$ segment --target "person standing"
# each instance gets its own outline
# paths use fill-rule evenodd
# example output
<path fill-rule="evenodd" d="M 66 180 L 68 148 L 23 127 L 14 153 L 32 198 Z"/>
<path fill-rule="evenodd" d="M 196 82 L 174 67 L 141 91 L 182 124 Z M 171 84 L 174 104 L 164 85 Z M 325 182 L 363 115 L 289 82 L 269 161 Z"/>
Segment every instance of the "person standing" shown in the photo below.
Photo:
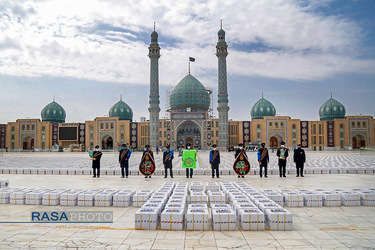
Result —
<path fill-rule="evenodd" d="M 163 154 L 163 162 L 165 170 L 165 174 L 164 178 L 167 178 L 167 170 L 170 169 L 170 175 L 172 179 L 173 177 L 172 165 L 172 161 L 174 158 L 173 151 L 174 150 L 170 151 L 170 145 L 168 145 L 166 146 L 166 150 Z"/>
<path fill-rule="evenodd" d="M 191 150 L 191 144 L 189 143 L 186 145 L 187 149 L 183 151 L 182 160 L 182 167 L 185 168 L 186 168 L 186 178 L 192 178 L 193 172 L 193 170 L 196 166 L 196 158 L 197 154 L 196 150 Z"/>
<path fill-rule="evenodd" d="M 98 144 L 96 147 L 95 145 L 95 151 L 93 152 L 92 161 L 93 174 L 93 178 L 100 178 L 100 160 L 102 156 L 102 152 L 98 149 L 100 148 Z"/>
<path fill-rule="evenodd" d="M 267 178 L 268 178 L 267 173 L 267 168 L 269 161 L 269 157 L 268 150 L 269 149 L 265 148 L 265 143 L 261 143 L 261 147 L 258 151 L 258 158 L 260 169 L 260 178 L 262 178 L 262 170 L 264 167 L 264 177 Z"/>
<path fill-rule="evenodd" d="M 296 169 L 297 173 L 296 177 L 300 177 L 298 176 L 304 177 L 303 172 L 304 168 L 304 164 L 306 161 L 305 151 L 301 148 L 301 144 L 298 144 L 296 150 L 294 150 L 294 154 L 293 158 L 294 162 L 296 165 Z"/>
<path fill-rule="evenodd" d="M 288 154 L 289 156 L 288 150 L 285 146 L 285 142 L 281 142 L 281 148 L 278 148 L 277 153 L 278 158 L 279 172 L 280 177 L 286 177 L 286 165 Z"/>
<path fill-rule="evenodd" d="M 209 156 L 209 161 L 211 165 L 212 173 L 212 178 L 214 178 L 215 176 L 215 170 L 216 172 L 216 177 L 219 178 L 220 178 L 219 175 L 220 156 L 220 154 L 218 150 L 217 151 L 217 146 L 218 145 L 214 144 L 212 145 L 213 149 L 210 153 Z"/>
<path fill-rule="evenodd" d="M 128 162 L 131 155 L 132 151 L 126 148 L 126 144 L 122 144 L 122 148 L 119 153 L 119 164 L 121 168 L 121 178 L 124 178 L 124 174 L 128 179 L 128 166 L 129 168 Z"/>
<path fill-rule="evenodd" d="M 237 158 L 241 153 L 243 158 L 244 156 L 244 159 L 240 159 L 240 161 L 246 162 L 244 161 L 248 162 L 248 158 L 246 152 L 243 148 L 243 143 L 241 143 L 237 146 L 239 146 L 235 153 L 235 159 L 237 159 Z M 244 178 L 244 175 L 238 175 L 238 178 L 240 178 L 240 177 Z"/>

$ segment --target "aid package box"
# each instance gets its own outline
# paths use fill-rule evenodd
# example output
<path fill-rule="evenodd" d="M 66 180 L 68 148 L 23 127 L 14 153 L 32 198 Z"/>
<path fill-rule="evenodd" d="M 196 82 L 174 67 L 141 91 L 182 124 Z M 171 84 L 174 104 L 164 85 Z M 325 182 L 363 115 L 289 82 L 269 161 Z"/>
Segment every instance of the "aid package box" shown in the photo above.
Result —
<path fill-rule="evenodd" d="M 307 192 L 303 194 L 304 198 L 304 206 L 309 207 L 319 207 L 323 206 L 323 195 L 317 192 Z"/>
<path fill-rule="evenodd" d="M 285 205 L 284 204 L 284 199 L 283 195 L 276 192 L 271 192 L 273 193 L 269 192 L 271 193 L 265 193 L 266 197 L 270 199 L 275 202 L 281 206 Z"/>
<path fill-rule="evenodd" d="M 152 191 L 139 191 L 141 192 L 137 192 L 133 197 L 133 206 L 136 207 L 140 207 L 147 202 L 147 200 L 151 197 L 152 193 Z"/>
<path fill-rule="evenodd" d="M 375 206 L 375 193 L 370 191 L 362 191 L 357 193 L 361 194 L 360 195 L 361 203 L 362 206 Z"/>
<path fill-rule="evenodd" d="M 9 204 L 10 202 L 10 193 L 13 191 L 10 189 L 4 189 L 0 190 L 0 204 Z"/>
<path fill-rule="evenodd" d="M 26 205 L 42 205 L 42 202 L 43 194 L 48 191 L 41 190 L 39 191 L 34 191 L 26 193 L 25 202 Z"/>
<path fill-rule="evenodd" d="M 292 230 L 292 214 L 288 211 L 285 209 L 267 209 L 265 214 L 266 222 L 267 227 L 271 230 L 284 231 L 288 231 Z"/>
<path fill-rule="evenodd" d="M 340 193 L 341 195 L 341 201 L 343 206 L 361 206 L 361 197 L 359 193 L 348 191 L 344 191 Z"/>
<path fill-rule="evenodd" d="M 190 197 L 191 204 L 192 203 L 206 204 L 207 202 L 207 195 L 202 191 L 199 191 L 195 192 L 191 192 Z"/>
<path fill-rule="evenodd" d="M 216 192 L 217 191 L 213 192 L 209 192 L 208 194 L 209 202 L 211 204 L 225 204 L 226 202 L 225 194 L 221 192 Z"/>
<path fill-rule="evenodd" d="M 274 202 L 269 202 L 265 203 L 258 203 L 258 208 L 264 213 L 266 213 L 266 210 L 271 209 L 280 209 L 284 208 L 282 207 L 281 206 Z"/>
<path fill-rule="evenodd" d="M 206 191 L 220 191 L 220 186 L 215 182 L 206 182 Z"/>
<path fill-rule="evenodd" d="M 106 190 L 99 193 L 94 196 L 94 206 L 99 207 L 108 207 L 113 205 L 113 195 L 116 194 L 117 191 L 113 190 Z"/>
<path fill-rule="evenodd" d="M 203 188 L 203 186 L 202 182 L 192 182 L 190 186 L 190 191 L 194 191 L 197 192 L 205 190 Z"/>
<path fill-rule="evenodd" d="M 303 207 L 304 205 L 304 198 L 302 194 L 294 192 L 289 192 L 291 193 L 283 193 L 284 199 L 284 205 L 288 207 Z"/>
<path fill-rule="evenodd" d="M 161 214 L 161 229 L 164 230 L 183 230 L 184 224 L 184 218 L 185 210 L 180 208 L 166 208 Z"/>
<path fill-rule="evenodd" d="M 213 231 L 226 231 L 235 230 L 237 229 L 236 222 L 236 215 L 234 210 L 230 209 L 212 209 Z"/>
<path fill-rule="evenodd" d="M 323 206 L 334 207 L 342 206 L 341 205 L 341 195 L 335 192 L 331 191 L 321 191 L 320 193 L 322 194 L 323 200 Z"/>
<path fill-rule="evenodd" d="M 63 192 L 64 191 L 50 191 L 43 193 L 42 198 L 42 205 L 53 206 L 59 205 L 60 203 L 60 197 Z"/>
<path fill-rule="evenodd" d="M 60 205 L 63 206 L 75 206 L 77 205 L 78 195 L 79 194 L 85 190 L 77 191 L 71 190 L 73 191 L 68 191 L 61 194 L 60 197 Z"/>
<path fill-rule="evenodd" d="M 135 213 L 135 229 L 139 229 L 156 230 L 157 227 L 159 223 L 159 216 L 158 212 L 154 209 L 150 208 L 139 208 Z"/>
<path fill-rule="evenodd" d="M 183 203 L 179 204 L 167 203 L 164 209 L 175 209 L 173 208 L 178 209 L 185 209 L 186 205 L 187 204 L 181 204 Z"/>
<path fill-rule="evenodd" d="M 27 191 L 23 190 L 18 190 L 20 191 L 17 191 L 10 193 L 10 204 L 17 205 L 23 205 L 25 204 L 25 200 Z"/>
<path fill-rule="evenodd" d="M 209 212 L 207 208 L 193 208 L 187 210 L 186 219 L 187 230 L 193 230 L 202 231 L 209 230 Z"/>
<path fill-rule="evenodd" d="M 224 204 L 212 204 L 210 205 L 212 209 L 232 209 L 232 207 L 228 204 L 222 203 Z"/>
<path fill-rule="evenodd" d="M 265 217 L 263 212 L 258 209 L 254 208 L 250 208 L 252 209 L 241 209 L 239 210 L 238 219 L 240 225 L 243 231 L 244 230 L 257 231 L 264 230 L 265 228 Z"/>
<path fill-rule="evenodd" d="M 113 206 L 116 207 L 128 207 L 132 205 L 133 201 L 133 196 L 135 193 L 135 191 L 131 190 L 123 190 L 116 193 L 113 196 Z"/>
<path fill-rule="evenodd" d="M 148 208 L 156 210 L 157 213 L 160 214 L 163 208 L 163 205 L 160 203 L 152 203 L 146 202 L 141 208 L 145 209 L 149 209 Z"/>
<path fill-rule="evenodd" d="M 95 205 L 94 204 L 95 195 L 99 193 L 101 191 L 90 190 L 89 191 L 85 191 L 81 193 L 78 194 L 77 201 L 77 206 L 87 207 L 91 207 Z"/>
<path fill-rule="evenodd" d="M 238 215 L 239 217 L 240 210 L 247 209 L 258 209 L 258 207 L 253 203 L 249 203 L 245 204 L 236 204 L 233 208 L 235 209 L 237 217 Z"/>

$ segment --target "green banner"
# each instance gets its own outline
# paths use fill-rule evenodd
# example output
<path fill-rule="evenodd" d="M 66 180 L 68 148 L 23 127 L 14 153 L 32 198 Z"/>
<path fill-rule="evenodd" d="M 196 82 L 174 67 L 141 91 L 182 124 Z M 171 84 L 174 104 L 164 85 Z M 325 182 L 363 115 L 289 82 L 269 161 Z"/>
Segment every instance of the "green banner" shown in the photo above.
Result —
<path fill-rule="evenodd" d="M 191 168 L 195 169 L 196 167 L 196 161 L 197 151 L 195 150 L 185 150 L 184 149 L 183 154 L 182 168 Z"/>

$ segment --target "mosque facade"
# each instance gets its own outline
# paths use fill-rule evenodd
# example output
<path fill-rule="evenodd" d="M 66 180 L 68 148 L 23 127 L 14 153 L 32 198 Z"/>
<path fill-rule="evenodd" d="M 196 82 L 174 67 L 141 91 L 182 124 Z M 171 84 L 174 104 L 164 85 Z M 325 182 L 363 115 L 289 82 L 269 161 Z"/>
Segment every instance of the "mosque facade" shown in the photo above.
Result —
<path fill-rule="evenodd" d="M 66 113 L 63 107 L 54 100 L 43 108 L 41 112 L 41 119 L 18 119 L 14 122 L 0 125 L 0 148 L 10 151 L 25 151 L 29 150 L 42 151 L 60 150 L 81 151 L 92 149 L 97 145 L 105 149 L 117 149 L 117 146 L 126 143 L 132 148 L 142 150 L 148 143 L 153 149 L 164 148 L 169 144 L 174 148 L 184 148 L 188 142 L 195 148 L 202 149 L 209 149 L 215 143 L 223 150 L 234 148 L 241 142 L 246 146 L 256 146 L 263 142 L 270 148 L 278 148 L 283 140 L 289 148 L 300 144 L 305 148 L 312 150 L 335 150 L 375 146 L 375 120 L 370 116 L 346 116 L 346 110 L 344 104 L 331 97 L 318 109 L 320 121 L 306 121 L 285 116 L 276 116 L 276 109 L 273 104 L 262 96 L 250 109 L 250 116 L 248 120 L 240 121 L 229 120 L 228 115 L 230 109 L 227 88 L 227 75 L 226 58 L 228 54 L 228 48 L 225 38 L 225 31 L 221 28 L 218 33 L 218 41 L 216 47 L 216 55 L 218 59 L 218 117 L 211 117 L 210 110 L 212 91 L 208 89 L 195 77 L 189 72 L 175 87 L 168 98 L 170 106 L 168 119 L 160 119 L 159 70 L 160 47 L 158 43 L 158 33 L 153 29 L 149 48 L 150 70 L 149 120 L 144 119 L 139 122 L 133 122 L 133 112 L 130 106 L 121 99 L 109 109 L 108 117 L 97 117 L 92 120 L 79 123 L 65 123 Z"/>

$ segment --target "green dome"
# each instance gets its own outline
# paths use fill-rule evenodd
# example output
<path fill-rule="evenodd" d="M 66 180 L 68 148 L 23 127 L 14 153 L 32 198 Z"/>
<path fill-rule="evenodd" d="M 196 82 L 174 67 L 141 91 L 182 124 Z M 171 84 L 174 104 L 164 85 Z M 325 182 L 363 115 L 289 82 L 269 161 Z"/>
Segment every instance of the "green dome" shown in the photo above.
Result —
<path fill-rule="evenodd" d="M 65 123 L 66 113 L 62 106 L 57 103 L 57 102 L 54 101 L 45 106 L 41 112 L 41 117 L 43 122 L 61 123 Z"/>
<path fill-rule="evenodd" d="M 336 100 L 331 97 L 330 99 L 329 99 L 320 107 L 319 112 L 320 119 L 321 121 L 325 121 L 337 119 L 343 119 L 345 118 L 346 110 L 343 104 Z"/>
<path fill-rule="evenodd" d="M 177 85 L 174 89 L 170 97 L 170 105 L 172 110 L 190 108 L 195 109 L 208 110 L 210 105 L 210 98 L 208 93 L 200 81 L 190 74 L 186 75 Z"/>
<path fill-rule="evenodd" d="M 218 32 L 218 35 L 225 35 L 225 31 L 222 29 L 221 28 Z"/>
<path fill-rule="evenodd" d="M 252 106 L 251 111 L 251 115 L 252 119 L 263 119 L 264 116 L 275 116 L 276 112 L 276 110 L 272 103 L 263 97 L 259 100 Z"/>
<path fill-rule="evenodd" d="M 109 117 L 119 117 L 119 120 L 127 120 L 132 121 L 133 116 L 133 112 L 131 108 L 124 102 L 123 103 L 122 98 L 120 98 L 120 101 L 113 105 L 109 111 Z"/>

